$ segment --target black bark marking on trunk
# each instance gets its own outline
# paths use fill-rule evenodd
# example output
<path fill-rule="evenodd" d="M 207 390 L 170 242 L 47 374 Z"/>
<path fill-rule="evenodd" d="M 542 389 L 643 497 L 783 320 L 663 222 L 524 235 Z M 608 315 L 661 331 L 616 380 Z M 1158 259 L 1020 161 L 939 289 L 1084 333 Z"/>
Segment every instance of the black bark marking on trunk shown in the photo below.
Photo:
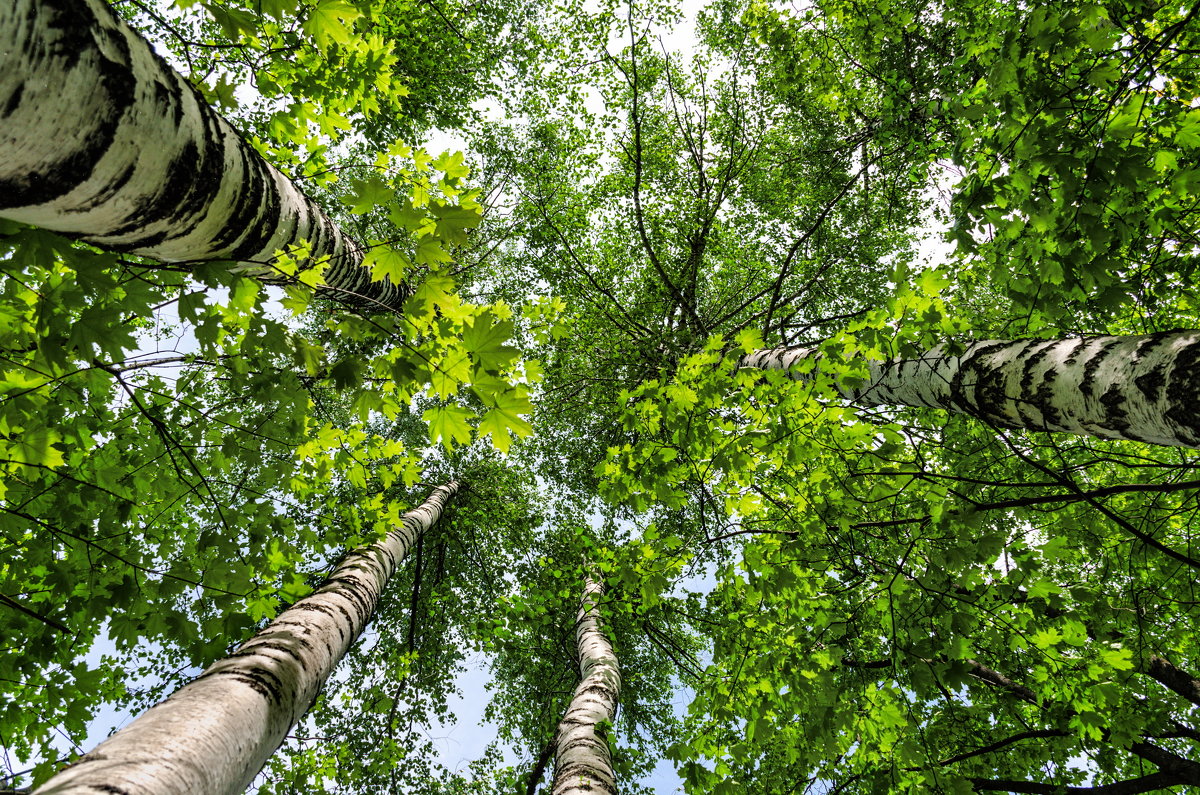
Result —
<path fill-rule="evenodd" d="M 326 605 L 322 603 L 311 601 L 303 601 L 292 606 L 291 610 L 297 610 L 317 612 L 332 618 L 336 618 L 332 609 Z"/>
<path fill-rule="evenodd" d="M 1163 395 L 1162 390 L 1166 382 L 1163 368 L 1159 367 L 1141 375 L 1134 379 L 1135 385 L 1148 402 L 1157 403 Z M 1151 355 L 1156 349 L 1166 343 L 1173 336 L 1173 332 L 1162 332 L 1149 335 L 1136 346 L 1135 353 L 1135 360 L 1139 361 Z"/>
<path fill-rule="evenodd" d="M 843 388 L 849 387 L 849 400 L 867 404 L 879 405 L 894 402 L 894 390 L 885 385 L 890 381 L 893 371 L 901 371 L 903 363 L 888 361 L 879 365 L 878 371 L 879 377 L 872 383 L 856 383 L 852 386 L 846 384 Z"/>
<path fill-rule="evenodd" d="M 580 694 L 585 694 L 599 693 L 615 702 L 617 699 L 617 691 L 606 683 L 599 681 L 589 685 L 585 688 L 580 690 Z"/>
<path fill-rule="evenodd" d="M 397 564 L 397 557 L 388 546 L 380 546 L 379 551 L 388 560 L 388 571 L 394 571 Z M 395 531 L 390 531 L 389 535 L 394 537 L 401 542 L 406 550 L 410 543 L 410 539 L 403 534 Z"/>
<path fill-rule="evenodd" d="M 12 94 L 5 100 L 2 108 L 0 108 L 0 119 L 6 118 L 16 110 L 20 103 L 24 90 L 25 84 L 23 80 L 16 87 Z"/>
<path fill-rule="evenodd" d="M 1080 384 L 1080 391 L 1085 397 L 1092 398 L 1096 397 L 1095 385 L 1097 380 L 1097 375 L 1101 368 L 1105 366 L 1113 349 L 1122 343 L 1119 337 L 1106 343 L 1102 343 L 1099 350 L 1091 354 L 1084 366 L 1083 373 Z"/>
<path fill-rule="evenodd" d="M 377 599 L 375 594 L 364 593 L 365 589 L 363 584 L 354 579 L 338 577 L 329 581 L 330 588 L 327 593 L 336 594 L 352 603 L 359 615 L 354 617 L 338 604 L 335 609 L 341 609 L 346 616 L 352 627 L 365 623 L 373 612 Z"/>
<path fill-rule="evenodd" d="M 215 671 L 214 675 L 231 677 L 248 685 L 272 702 L 274 707 L 283 707 L 294 700 L 291 694 L 295 688 L 284 682 L 274 671 L 262 664 L 248 662 L 239 665 L 235 668 Z M 230 660 L 245 658 L 249 661 L 258 656 L 255 650 L 235 652 L 225 659 Z"/>
<path fill-rule="evenodd" d="M 982 414 L 978 400 L 978 387 L 976 387 L 976 395 L 973 399 L 967 395 L 968 388 L 977 383 L 978 377 L 977 369 L 987 372 L 988 367 L 976 368 L 981 357 L 985 357 L 992 353 L 1005 349 L 1009 343 L 998 342 L 988 345 L 982 345 L 969 354 L 965 353 L 959 359 L 958 366 L 954 368 L 948 387 L 948 403 L 968 415 L 978 416 Z M 936 369 L 942 361 L 945 361 L 953 357 L 942 357 L 931 365 Z"/>
<path fill-rule="evenodd" d="M 1168 331 L 1164 332 L 1157 332 L 1145 335 L 1143 339 L 1137 345 L 1135 349 L 1135 356 L 1138 360 L 1153 353 L 1155 349 L 1167 343 L 1179 333 L 1175 331 Z"/>
<path fill-rule="evenodd" d="M 189 84 L 184 84 L 182 89 L 190 92 L 193 101 L 200 110 L 202 136 L 199 148 L 199 155 L 201 162 L 197 170 L 196 179 L 190 202 L 192 206 L 188 208 L 194 215 L 203 213 L 207 202 L 213 201 L 219 193 L 225 171 L 225 157 L 224 140 L 221 132 L 222 126 L 215 113 L 204 112 L 209 108 L 195 88 Z M 214 238 L 219 238 L 227 230 L 222 230 Z"/>
<path fill-rule="evenodd" d="M 157 75 L 152 81 L 154 96 L 159 109 L 165 116 L 169 111 L 176 120 L 175 126 L 179 126 L 179 115 L 178 111 L 172 109 L 172 101 L 173 94 Z"/>
<path fill-rule="evenodd" d="M 318 250 L 325 251 L 331 244 L 336 235 L 332 222 L 322 214 L 316 215 L 316 229 L 317 233 L 315 238 L 320 246 Z"/>
<path fill-rule="evenodd" d="M 111 60 L 104 55 L 95 37 L 105 34 L 124 61 L 129 61 L 129 48 L 123 37 L 104 30 L 88 6 L 64 0 L 51 0 L 38 6 L 47 15 L 46 26 L 52 33 L 43 43 L 56 63 L 49 68 L 69 72 L 88 51 L 96 60 L 97 91 L 106 97 L 107 111 L 95 120 L 89 134 L 78 148 L 38 173 L 27 173 L 11 179 L 0 179 L 0 209 L 44 204 L 69 192 L 90 177 L 101 157 L 112 145 L 124 114 L 135 102 L 135 79 L 126 65 Z M 36 39 L 30 46 L 38 46 Z"/>
<path fill-rule="evenodd" d="M 173 124 L 177 128 L 182 126 L 184 117 L 183 106 L 185 89 L 181 89 L 180 80 L 176 75 L 168 73 L 164 75 L 155 75 L 154 80 L 154 89 L 164 115 L 170 114 Z"/>
<path fill-rule="evenodd" d="M 344 643 L 347 637 L 342 621 L 353 619 L 346 610 L 340 607 L 334 608 L 326 604 L 313 601 L 303 601 L 294 605 L 291 610 L 299 610 L 317 612 L 329 618 L 338 632 L 340 640 Z M 325 592 L 323 590 L 315 593 L 315 595 Z"/>
<path fill-rule="evenodd" d="M 261 636 L 256 637 L 252 648 L 238 653 L 247 655 L 260 653 L 264 649 L 279 652 L 293 659 L 301 669 L 307 668 L 307 664 L 303 656 L 294 647 L 293 641 L 298 639 L 295 635 L 280 633 L 272 633 L 272 636 L 265 637 Z M 287 642 L 273 639 L 275 638 L 286 638 Z"/>
<path fill-rule="evenodd" d="M 1078 360 L 1080 354 L 1083 350 L 1086 344 L 1086 339 L 1077 339 L 1072 341 L 1073 345 L 1071 351 L 1065 358 L 1063 364 L 1066 367 L 1072 367 Z"/>
<path fill-rule="evenodd" d="M 298 232 L 300 219 L 299 213 L 295 212 L 290 212 L 283 216 L 282 209 L 280 211 L 283 226 L 281 239 L 288 242 L 292 242 L 296 240 Z"/>
<path fill-rule="evenodd" d="M 232 244 L 231 258 L 237 259 L 236 252 L 241 252 L 242 257 L 257 253 L 271 237 L 275 229 L 262 227 L 263 197 L 269 181 L 273 184 L 268 168 L 252 151 L 248 152 L 245 142 L 241 141 L 237 151 L 245 178 L 241 182 L 231 217 L 226 230 L 237 233 L 222 243 L 221 250 Z M 313 252 L 320 252 L 315 247 Z"/>
<path fill-rule="evenodd" d="M 91 786 L 94 790 L 105 793 L 108 795 L 132 795 L 128 790 L 109 784 L 96 784 Z"/>
<path fill-rule="evenodd" d="M 1046 430 L 1063 427 L 1064 414 L 1054 404 L 1054 400 L 1056 391 L 1055 387 L 1060 374 L 1057 368 L 1049 367 L 1045 371 L 1037 389 L 1031 398 L 1041 412 L 1044 420 L 1043 425 Z"/>
<path fill-rule="evenodd" d="M 365 623 L 366 615 L 355 616 L 338 601 L 335 601 L 330 609 L 340 614 L 340 620 L 336 622 L 336 627 L 343 642 L 354 637 L 357 631 L 355 627 Z M 333 595 L 344 595 L 344 589 L 332 589 L 323 592 Z M 349 635 L 345 629 L 350 628 Z"/>
<path fill-rule="evenodd" d="M 49 13 L 46 28 L 56 34 L 44 41 L 46 53 L 52 58 L 61 59 L 63 63 L 62 68 L 66 71 L 73 69 L 79 62 L 83 54 L 95 42 L 88 31 L 96 28 L 96 18 L 89 13 L 85 24 L 76 21 L 75 17 L 81 10 L 75 3 L 68 0 L 49 0 L 41 4 L 41 9 Z M 37 30 L 36 20 L 39 10 L 31 5 L 29 21 L 31 29 Z M 24 52 L 28 55 L 32 55 L 39 42 L 35 39 L 29 43 L 30 48 Z"/>
<path fill-rule="evenodd" d="M 319 612 L 336 621 L 337 617 L 330 611 L 323 611 L 306 604 L 294 604 L 268 628 L 280 634 L 285 635 L 311 651 L 315 650 L 316 646 L 305 637 L 312 629 L 311 625 L 295 617 L 289 619 L 286 615 L 294 609 L 310 612 Z M 328 655 L 332 658 L 336 658 L 339 652 L 337 645 L 331 642 L 323 632 L 316 636 L 322 640 L 322 645 Z"/>
<path fill-rule="evenodd" d="M 1020 394 L 1030 394 L 1034 392 L 1034 373 L 1037 367 L 1047 357 L 1049 345 L 1039 350 L 1035 350 L 1028 355 L 1020 354 L 1021 368 Z M 1039 343 L 1034 340 L 1031 345 L 1025 346 L 1031 349 Z"/>
<path fill-rule="evenodd" d="M 1010 401 L 1006 389 L 1007 367 L 998 367 L 990 361 L 990 354 L 1005 351 L 1013 343 L 982 346 L 962 368 L 974 376 L 974 403 L 969 403 L 967 412 L 999 424 L 1013 425 L 1013 421 L 1005 410 Z"/>
<path fill-rule="evenodd" d="M 1046 429 L 1060 426 L 1061 414 L 1053 404 L 1054 392 L 1054 383 L 1058 374 L 1054 367 L 1050 367 L 1039 377 L 1035 376 L 1035 372 L 1049 356 L 1054 347 L 1054 343 L 1044 342 L 1041 348 L 1030 355 L 1023 363 L 1020 395 L 1026 397 L 1024 401 L 1036 408 L 1039 415 L 1037 423 L 1030 421 L 1030 426 Z"/>
<path fill-rule="evenodd" d="M 609 795 L 617 795 L 617 789 L 596 775 L 595 769 L 583 763 L 573 763 L 565 766 L 556 776 L 559 780 L 577 780 L 575 786 L 581 790 L 609 793 Z"/>
<path fill-rule="evenodd" d="M 77 210 L 68 210 L 72 212 L 80 212 L 90 210 L 101 206 L 109 201 L 129 182 L 136 170 L 136 163 L 129 163 L 111 182 L 99 191 L 87 201 Z"/>
<path fill-rule="evenodd" d="M 261 639 L 268 640 L 276 636 L 285 638 L 289 641 L 297 644 L 308 650 L 312 650 L 316 647 L 301 633 L 307 628 L 305 624 L 295 623 L 281 624 L 277 621 L 273 632 L 271 627 L 267 627 L 257 636 Z M 284 627 L 298 627 L 300 632 L 295 631 Z M 294 653 L 289 649 L 289 654 Z"/>
<path fill-rule="evenodd" d="M 283 706 L 284 701 L 282 692 L 276 690 L 267 682 L 265 677 L 258 676 L 262 669 L 254 670 L 239 669 L 235 671 L 224 671 L 214 672 L 214 675 L 220 675 L 234 680 L 246 685 L 256 692 L 275 707 Z"/>
<path fill-rule="evenodd" d="M 133 215 L 125 225 L 111 233 L 114 237 L 123 236 L 149 226 L 158 220 L 178 222 L 179 211 L 186 206 L 186 199 L 195 184 L 199 163 L 199 152 L 194 142 L 188 140 L 169 165 L 162 183 L 157 190 Z M 163 229 L 119 244 L 107 246 L 115 250 L 129 250 L 153 247 L 179 231 L 171 225 L 164 225 Z"/>
<path fill-rule="evenodd" d="M 1130 430 L 1132 425 L 1129 419 L 1129 412 L 1123 407 L 1127 400 L 1122 385 L 1114 382 L 1099 400 L 1105 411 L 1105 422 L 1103 428 L 1114 430 L 1119 433 L 1122 437 L 1137 440 L 1144 440 L 1141 436 Z"/>
<path fill-rule="evenodd" d="M 257 208 L 259 217 L 256 223 L 250 226 L 246 235 L 230 254 L 230 258 L 237 260 L 247 258 L 263 250 L 280 224 L 282 208 L 280 190 L 266 190 L 268 185 L 274 186 L 274 180 L 265 164 L 255 162 L 260 177 L 256 182 L 259 189 L 255 192 L 254 203 Z"/>
<path fill-rule="evenodd" d="M 189 139 L 182 146 L 170 163 L 161 185 L 152 197 L 148 199 L 128 225 L 113 235 L 117 236 L 134 232 L 141 227 L 147 227 L 158 221 L 166 222 L 162 231 L 142 236 L 126 245 L 130 248 L 148 248 L 188 230 L 183 221 L 195 204 L 197 179 L 200 169 L 200 151 L 195 141 Z M 201 197 L 202 202 L 210 197 Z"/>
<path fill-rule="evenodd" d="M 26 29 L 35 29 L 37 24 L 38 8 L 37 4 L 29 4 L 26 9 L 25 24 Z M 39 41 L 36 38 L 31 37 L 23 42 L 22 55 L 28 60 L 33 59 L 37 54 L 36 50 Z"/>
<path fill-rule="evenodd" d="M 1164 416 L 1179 429 L 1176 433 L 1177 437 L 1193 446 L 1200 445 L 1200 341 L 1193 341 L 1177 353 L 1168 373 L 1166 393 L 1169 404 Z"/>
<path fill-rule="evenodd" d="M 1135 386 L 1148 401 L 1157 402 L 1162 396 L 1166 380 L 1163 367 L 1158 367 L 1134 379 Z"/>

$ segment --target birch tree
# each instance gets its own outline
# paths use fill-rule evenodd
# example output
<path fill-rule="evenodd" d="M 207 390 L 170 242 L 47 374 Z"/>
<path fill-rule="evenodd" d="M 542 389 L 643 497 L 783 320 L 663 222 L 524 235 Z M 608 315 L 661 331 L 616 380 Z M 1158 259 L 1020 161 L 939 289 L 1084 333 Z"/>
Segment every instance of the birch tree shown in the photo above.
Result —
<path fill-rule="evenodd" d="M 985 341 L 970 343 L 957 355 L 938 348 L 908 360 L 868 361 L 866 379 L 834 376 L 836 389 L 844 398 L 861 405 L 897 405 L 937 408 L 967 414 L 999 427 L 1073 433 L 1183 447 L 1200 447 L 1200 332 L 1189 331 L 1130 336 L 1098 336 L 1061 340 Z M 796 380 L 812 382 L 820 371 L 820 355 L 814 347 L 793 347 L 752 352 L 739 358 L 738 367 L 779 370 Z"/>
<path fill-rule="evenodd" d="M 473 303 L 446 269 L 479 217 L 462 158 L 409 151 L 393 140 L 350 169 L 309 147 L 327 129 L 325 144 L 362 126 L 373 106 L 346 108 L 370 94 L 379 113 L 401 87 L 389 79 L 395 42 L 369 33 L 363 11 L 211 4 L 161 18 L 163 35 L 190 41 L 216 59 L 217 78 L 202 64 L 185 77 L 170 69 L 107 2 L 5 4 L 0 64 L 0 182 L 0 292 L 3 423 L 0 433 L 0 526 L 6 563 L 0 567 L 0 633 L 11 653 L 0 654 L 0 707 L 9 771 L 42 781 L 101 704 L 124 700 L 138 650 L 154 643 L 161 673 L 206 666 L 227 653 L 228 638 L 242 638 L 312 589 L 305 572 L 335 548 L 358 546 L 393 517 L 385 495 L 423 480 L 419 451 L 440 440 L 456 447 L 476 435 L 469 401 L 501 401 L 482 433 L 507 446 L 508 424 L 529 406 L 526 387 L 498 396 L 517 353 L 506 344 L 512 309 Z M 241 114 L 219 62 L 251 49 L 270 114 Z M 309 307 L 323 256 L 334 255 L 341 285 L 325 293 L 383 311 L 347 313 L 335 301 L 296 321 Z M 286 285 L 281 306 L 256 278 L 268 272 Z M 81 650 L 115 644 L 115 655 L 86 658 Z M 239 257 L 249 272 L 200 260 Z M 156 9 L 120 8 L 140 23 Z M 465 378 L 474 378 L 475 398 L 458 394 Z M 276 261 L 273 246 L 301 245 Z M 49 228 L 106 248 L 69 241 Z"/>
<path fill-rule="evenodd" d="M 3 25 L 0 142 L 6 152 L 0 177 L 0 216 L 64 233 L 104 248 L 175 262 L 234 260 L 239 271 L 277 281 L 289 275 L 273 264 L 278 253 L 305 249 L 304 268 L 327 259 L 322 290 L 354 305 L 399 310 L 412 290 L 387 278 L 375 280 L 363 265 L 363 249 L 292 182 L 271 165 L 197 94 L 195 89 L 156 55 L 150 45 L 98 0 L 53 4 L 29 0 L 5 5 Z"/>
<path fill-rule="evenodd" d="M 244 790 L 316 697 L 322 685 L 370 620 L 381 592 L 416 540 L 437 521 L 460 487 L 457 481 L 435 489 L 425 503 L 404 515 L 402 522 L 381 541 L 346 554 L 319 589 L 292 605 L 230 656 L 213 664 L 198 678 L 135 720 L 36 790 L 43 795 L 119 791 L 132 794 L 205 793 L 236 795 Z"/>
<path fill-rule="evenodd" d="M 551 792 L 555 795 L 577 795 L 594 792 L 616 793 L 618 789 L 609 747 L 608 731 L 616 716 L 620 696 L 621 682 L 620 668 L 611 644 L 600 622 L 599 603 L 604 593 L 603 584 L 591 577 L 585 581 L 575 627 L 580 680 L 556 734 L 554 776 Z"/>

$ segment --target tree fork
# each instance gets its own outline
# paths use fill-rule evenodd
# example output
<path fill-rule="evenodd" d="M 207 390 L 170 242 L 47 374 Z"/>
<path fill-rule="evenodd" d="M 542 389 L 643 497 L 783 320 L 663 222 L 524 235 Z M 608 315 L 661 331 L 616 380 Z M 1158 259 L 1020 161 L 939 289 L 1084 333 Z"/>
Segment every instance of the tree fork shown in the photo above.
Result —
<path fill-rule="evenodd" d="M 868 362 L 867 383 L 840 383 L 836 388 L 846 398 L 861 405 L 896 405 L 937 408 L 974 416 L 996 426 L 1027 430 L 1065 432 L 1180 447 L 1200 447 L 1200 330 L 1125 336 L 1099 336 L 1051 340 L 983 341 L 970 344 L 960 355 L 950 355 L 941 345 L 916 358 Z M 753 352 L 738 359 L 738 367 L 781 370 L 795 380 L 812 381 L 819 368 L 819 350 L 811 347 L 787 347 Z M 800 364 L 814 361 L 818 364 L 801 373 Z"/>
<path fill-rule="evenodd" d="M 558 728 L 555 740 L 555 765 L 551 795 L 594 795 L 598 793 L 617 794 L 617 787 L 606 733 L 601 725 L 613 721 L 616 714 L 621 682 L 618 660 L 600 622 L 598 603 L 604 592 L 604 585 L 593 576 L 587 576 L 576 622 L 576 636 L 581 678 L 566 712 Z"/>
<path fill-rule="evenodd" d="M 422 505 L 406 513 L 400 526 L 389 531 L 383 540 L 349 553 L 315 592 L 298 601 L 229 656 L 211 665 L 204 673 L 54 776 L 35 791 L 37 795 L 235 795 L 244 791 L 299 718 L 309 709 L 328 676 L 371 619 L 383 588 L 416 539 L 435 523 L 460 486 L 453 482 L 435 489 Z"/>
<path fill-rule="evenodd" d="M 120 19 L 103 0 L 8 0 L 0 4 L 0 171 L 0 217 L 52 230 L 111 251 L 132 253 L 168 262 L 233 261 L 237 271 L 271 282 L 291 281 L 272 266 L 277 252 L 306 245 L 312 258 L 301 267 L 329 258 L 320 292 L 327 297 L 363 308 L 399 310 L 412 291 L 408 286 L 372 280 L 360 245 L 344 233 L 299 187 L 267 162 L 198 93 L 187 80 L 155 54 L 150 44 Z"/>

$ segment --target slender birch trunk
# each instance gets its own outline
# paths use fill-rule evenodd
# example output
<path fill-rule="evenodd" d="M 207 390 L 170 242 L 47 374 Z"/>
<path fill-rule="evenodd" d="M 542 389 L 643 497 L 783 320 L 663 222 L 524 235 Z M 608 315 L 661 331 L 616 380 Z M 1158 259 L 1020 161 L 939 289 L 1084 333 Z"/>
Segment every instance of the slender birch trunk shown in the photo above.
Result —
<path fill-rule="evenodd" d="M 404 515 L 402 523 L 378 543 L 350 552 L 318 590 L 293 605 L 228 657 L 211 665 L 204 673 L 105 741 L 37 789 L 36 795 L 231 795 L 243 792 L 299 718 L 310 708 L 324 682 L 372 617 L 381 591 L 415 540 L 435 523 L 460 486 L 453 482 L 435 489 L 425 503 Z"/>
<path fill-rule="evenodd" d="M 551 795 L 593 795 L 600 792 L 615 795 L 617 788 L 607 738 L 607 733 L 600 725 L 615 719 L 621 683 L 618 661 L 600 622 L 598 602 L 604 591 L 603 584 L 589 576 L 586 581 L 576 622 L 576 636 L 581 678 L 556 735 L 555 771 Z"/>
<path fill-rule="evenodd" d="M 1200 331 L 1179 331 L 1135 336 L 1105 336 L 1052 340 L 984 341 L 969 345 L 961 355 L 946 355 L 940 346 L 915 359 L 870 362 L 867 383 L 839 385 L 839 392 L 849 400 L 866 405 L 891 404 L 939 408 L 978 417 L 997 426 L 1044 431 L 1057 431 L 1183 447 L 1200 447 Z M 738 367 L 784 370 L 796 380 L 811 380 L 816 369 L 801 374 L 796 366 L 816 355 L 816 349 L 797 347 L 758 351 L 740 358 Z"/>
<path fill-rule="evenodd" d="M 323 290 L 331 298 L 365 307 L 399 309 L 410 293 L 408 286 L 371 281 L 360 247 L 292 182 L 264 160 L 201 96 L 101 0 L 3 0 L 0 4 L 0 217 L 51 229 L 112 251 L 128 252 L 170 262 L 233 260 L 240 271 L 270 281 L 281 281 L 271 265 L 277 251 L 307 243 L 314 258 L 330 257 Z"/>

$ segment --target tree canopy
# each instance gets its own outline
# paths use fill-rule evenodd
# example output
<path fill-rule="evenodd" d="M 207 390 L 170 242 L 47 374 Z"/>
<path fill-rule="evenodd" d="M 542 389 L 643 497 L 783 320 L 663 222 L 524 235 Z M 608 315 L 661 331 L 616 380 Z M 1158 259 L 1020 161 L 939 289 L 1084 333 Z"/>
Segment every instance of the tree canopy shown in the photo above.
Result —
<path fill-rule="evenodd" d="M 1200 456 L 1200 296 L 1200 25 L 1195 7 L 1171 3 L 977 0 L 539 2 L 535 0 L 15 0 L 0 22 L 0 187 L 0 284 L 0 791 L 38 786 L 79 755 L 98 714 L 149 707 L 234 650 L 448 482 L 460 484 L 438 520 L 416 537 L 364 633 L 251 786 L 253 792 L 550 793 L 555 745 L 581 677 L 583 623 L 620 667 L 616 717 L 596 727 L 621 793 L 654 792 L 668 763 L 686 793 L 929 792 L 1127 793 L 1200 790 Z M 68 113 L 38 113 L 33 75 L 9 63 L 83 69 L 60 41 L 92 42 L 109 94 L 137 109 L 154 105 L 152 64 L 230 124 L 227 162 L 294 187 L 345 243 L 331 250 L 299 225 L 275 252 L 223 261 L 105 243 L 111 230 L 31 227 L 13 207 L 44 207 L 84 219 L 69 193 L 35 195 L 40 157 L 102 148 Z M 441 759 L 429 728 L 451 721 L 457 675 L 476 657 L 486 665 L 495 742 L 465 767 Z M 916 371 L 948 382 L 946 403 L 895 398 Z M 161 202 L 192 193 L 171 181 L 137 188 L 141 165 L 99 192 L 137 189 Z M 102 144 L 147 164 L 169 143 L 113 135 Z M 38 13 L 82 11 L 32 46 Z M 120 26 L 158 55 L 115 57 Z M 85 186 L 95 164 L 72 153 L 58 169 Z M 280 217 L 279 203 L 251 185 L 236 195 Z M 1175 436 L 1164 446 L 1138 429 L 1169 420 Z M 144 91 L 120 99 L 122 57 Z M 340 288 L 347 261 L 364 281 Z M 999 350 L 1019 351 L 1003 375 Z"/>

